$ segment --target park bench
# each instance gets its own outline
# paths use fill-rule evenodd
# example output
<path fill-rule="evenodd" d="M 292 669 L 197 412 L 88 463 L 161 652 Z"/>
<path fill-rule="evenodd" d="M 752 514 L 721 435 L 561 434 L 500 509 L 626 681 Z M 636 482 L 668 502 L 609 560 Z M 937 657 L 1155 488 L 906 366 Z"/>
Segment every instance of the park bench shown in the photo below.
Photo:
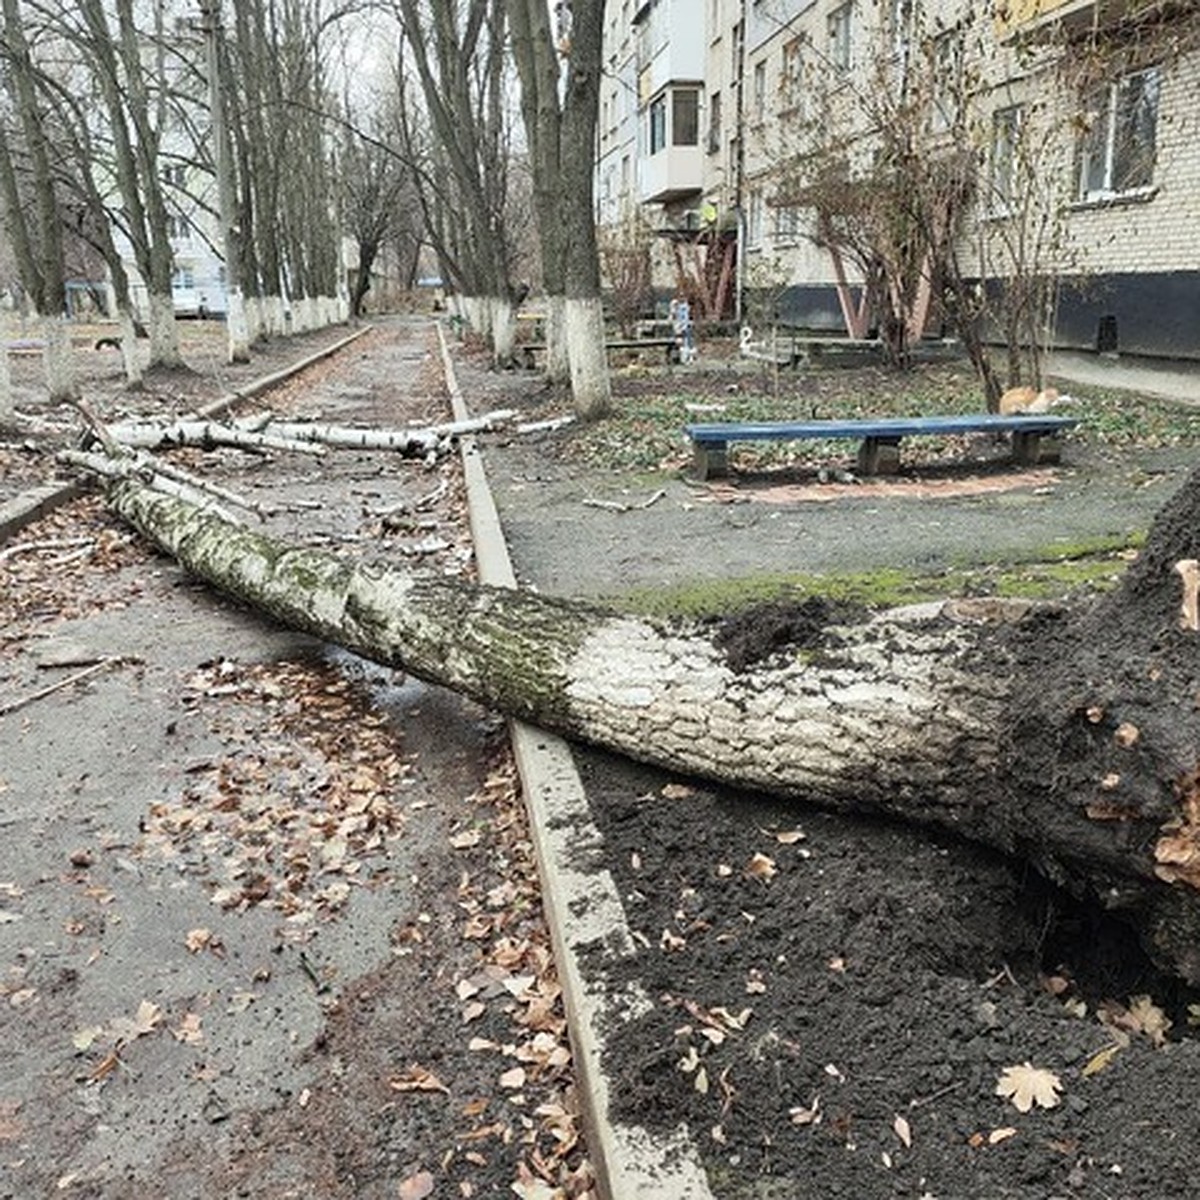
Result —
<path fill-rule="evenodd" d="M 825 336 L 792 334 L 790 338 L 791 360 L 793 365 L 815 362 L 826 355 L 853 355 L 857 359 L 867 356 L 877 356 L 882 352 L 883 342 L 878 338 L 853 338 L 845 336 Z"/>
<path fill-rule="evenodd" d="M 926 435 L 948 435 L 974 433 L 1011 434 L 1013 462 L 1025 466 L 1058 461 L 1061 451 L 1060 434 L 1078 424 L 1077 418 L 1041 415 L 972 414 L 952 416 L 904 417 L 784 422 L 732 422 L 688 424 L 684 428 L 694 447 L 694 474 L 701 480 L 727 473 L 727 455 L 729 443 L 747 441 L 784 441 L 839 438 L 859 440 L 857 465 L 860 475 L 892 474 L 899 468 L 899 443 L 903 437 Z"/>
<path fill-rule="evenodd" d="M 615 339 L 606 340 L 605 347 L 607 351 L 638 351 L 646 349 L 662 349 L 665 353 L 665 359 L 669 364 L 679 361 L 679 343 L 675 337 L 652 337 L 650 338 Z M 517 343 L 514 352 L 521 356 L 526 367 L 532 369 L 536 367 L 536 356 L 546 350 L 546 344 L 542 342 Z"/>

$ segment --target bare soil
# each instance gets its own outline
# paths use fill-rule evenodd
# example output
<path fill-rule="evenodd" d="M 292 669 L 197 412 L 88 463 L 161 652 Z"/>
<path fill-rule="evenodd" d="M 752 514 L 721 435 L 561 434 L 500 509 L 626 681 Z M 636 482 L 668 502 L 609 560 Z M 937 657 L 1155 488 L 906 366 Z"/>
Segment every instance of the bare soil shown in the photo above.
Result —
<path fill-rule="evenodd" d="M 576 759 L 642 954 L 616 970 L 653 1000 L 650 1010 L 612 1029 L 607 1054 L 622 1118 L 665 1132 L 685 1121 L 702 1152 L 713 1193 L 722 1200 L 805 1196 L 929 1200 L 1149 1200 L 1196 1195 L 1192 1150 L 1200 1136 L 1200 997 L 1154 970 L 1121 923 L 1053 887 L 1027 863 L 930 831 L 845 816 L 680 779 L 579 747 Z M 740 574 L 900 567 L 933 570 L 962 558 L 992 562 L 1064 539 L 1129 536 L 1142 529 L 1183 478 L 1195 447 L 1108 449 L 1082 440 L 1069 443 L 1064 466 L 1030 475 L 953 451 L 881 484 L 818 485 L 813 470 L 794 464 L 701 489 L 686 479 L 684 449 L 660 471 L 589 468 L 580 443 L 597 435 L 570 425 L 537 441 L 491 436 L 485 458 L 519 575 L 543 590 L 591 598 L 621 596 L 633 582 L 661 585 Z M 566 410 L 565 398 L 529 377 L 490 372 L 480 357 L 460 353 L 460 385 L 480 408 L 513 402 L 534 418 Z M 740 382 L 725 372 L 680 374 L 648 384 L 641 369 L 628 376 L 637 394 L 652 386 L 687 399 L 711 399 Z M 771 609 L 764 629 L 745 618 L 730 629 L 766 649 L 803 634 L 812 620 Z M 1022 1111 L 997 1090 L 1003 1078 L 1024 1069 L 1050 1091 Z M 1058 662 L 1059 683 L 1085 664 Z M 791 383 L 801 404 L 808 380 Z M 745 504 L 721 503 L 732 489 Z"/>

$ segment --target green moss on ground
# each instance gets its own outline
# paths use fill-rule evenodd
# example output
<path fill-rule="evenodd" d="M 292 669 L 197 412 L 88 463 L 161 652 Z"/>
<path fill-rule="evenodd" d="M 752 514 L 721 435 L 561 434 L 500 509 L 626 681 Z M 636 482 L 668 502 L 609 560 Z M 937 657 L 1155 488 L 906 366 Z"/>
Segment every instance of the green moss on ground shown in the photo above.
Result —
<path fill-rule="evenodd" d="M 814 595 L 861 605 L 876 611 L 896 606 L 958 596 L 992 596 L 1041 600 L 1053 600 L 1108 590 L 1118 582 L 1135 545 L 1144 540 L 1140 537 L 1127 542 L 1116 539 L 1098 539 L 1092 547 L 1052 547 L 1016 562 L 957 565 L 936 575 L 890 567 L 868 572 L 761 575 L 732 579 L 698 580 L 659 587 L 634 589 L 610 597 L 610 603 L 623 610 L 663 618 L 685 617 L 699 619 L 726 615 L 767 601 L 798 600 Z"/>

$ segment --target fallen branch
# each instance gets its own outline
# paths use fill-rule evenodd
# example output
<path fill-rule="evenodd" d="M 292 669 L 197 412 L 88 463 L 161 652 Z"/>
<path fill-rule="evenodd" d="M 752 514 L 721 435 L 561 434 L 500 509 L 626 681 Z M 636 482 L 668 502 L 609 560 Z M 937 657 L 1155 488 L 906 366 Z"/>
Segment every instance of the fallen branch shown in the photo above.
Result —
<path fill-rule="evenodd" d="M 266 433 L 341 448 L 390 450 L 414 457 L 441 449 L 446 441 L 466 434 L 491 430 L 511 419 L 514 414 L 512 410 L 496 410 L 475 418 L 433 426 L 425 426 L 396 430 L 350 427 L 314 422 L 283 422 L 272 420 L 262 427 Z"/>
<path fill-rule="evenodd" d="M 515 432 L 519 434 L 527 434 L 539 432 L 551 432 L 575 422 L 574 415 L 569 414 L 554 418 L 550 418 L 539 421 L 520 423 L 515 428 Z"/>
<path fill-rule="evenodd" d="M 47 539 L 22 543 L 10 546 L 0 551 L 0 563 L 5 562 L 21 554 L 51 550 L 73 549 L 83 546 L 91 547 L 95 545 L 94 539 L 83 537 L 79 538 Z"/>
<path fill-rule="evenodd" d="M 194 446 L 207 447 L 226 445 L 249 450 L 274 450 L 319 455 L 324 453 L 324 447 L 314 442 L 267 433 L 249 431 L 210 421 L 179 421 L 166 426 L 147 423 L 133 423 L 109 426 L 108 431 L 115 442 L 127 447 L 145 449 L 160 449 L 181 446 Z"/>
<path fill-rule="evenodd" d="M 110 657 L 102 660 L 83 670 L 45 687 L 25 697 L 0 705 L 0 718 L 67 688 L 79 683 L 108 667 L 123 661 L 120 657 Z"/>
<path fill-rule="evenodd" d="M 163 465 L 140 455 L 129 452 L 113 457 L 77 450 L 62 450 L 57 456 L 58 460 L 69 465 L 80 467 L 106 480 L 136 480 L 149 487 L 215 514 L 222 519 L 239 526 L 245 524 L 214 501 L 222 492 L 231 497 L 236 495 L 216 484 L 211 484 L 178 468 L 172 468 L 174 478 L 162 469 Z M 234 502 L 253 508 L 252 504 L 236 498 Z"/>
<path fill-rule="evenodd" d="M 666 491 L 660 489 L 646 500 L 634 504 L 628 503 L 589 498 L 583 499 L 581 503 L 587 506 L 622 513 L 647 509 L 666 496 Z"/>

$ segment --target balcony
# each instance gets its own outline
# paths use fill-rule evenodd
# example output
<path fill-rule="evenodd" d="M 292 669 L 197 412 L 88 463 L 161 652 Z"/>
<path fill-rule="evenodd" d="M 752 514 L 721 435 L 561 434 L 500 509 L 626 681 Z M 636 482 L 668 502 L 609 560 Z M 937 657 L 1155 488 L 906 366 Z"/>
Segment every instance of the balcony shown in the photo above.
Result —
<path fill-rule="evenodd" d="M 1057 35 L 1073 36 L 1094 29 L 1100 29 L 1126 23 L 1136 24 L 1141 18 L 1152 15 L 1168 15 L 1174 10 L 1192 7 L 1188 0 L 1178 4 L 1168 0 L 997 0 L 995 7 L 995 24 L 997 35 L 1003 39 L 1019 36 L 1031 36 L 1043 39 Z"/>
<path fill-rule="evenodd" d="M 700 146 L 669 146 L 650 156 L 642 158 L 639 163 L 639 198 L 644 203 L 671 203 L 700 193 L 703 189 L 704 152 Z"/>

